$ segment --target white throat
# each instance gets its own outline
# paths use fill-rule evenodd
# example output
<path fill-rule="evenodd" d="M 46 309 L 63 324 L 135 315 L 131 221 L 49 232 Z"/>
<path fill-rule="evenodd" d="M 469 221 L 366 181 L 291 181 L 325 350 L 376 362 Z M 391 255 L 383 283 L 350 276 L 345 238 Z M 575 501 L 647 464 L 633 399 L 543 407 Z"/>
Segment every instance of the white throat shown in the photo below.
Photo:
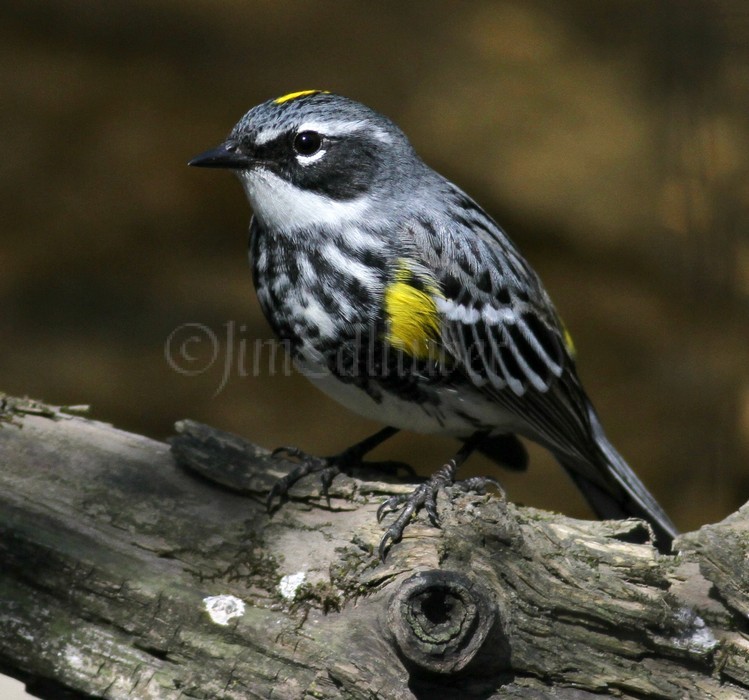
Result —
<path fill-rule="evenodd" d="M 343 202 L 334 200 L 322 194 L 302 190 L 292 185 L 266 169 L 237 171 L 254 213 L 263 224 L 269 227 L 288 231 L 316 226 L 327 226 L 338 227 L 361 222 L 368 207 L 367 197 L 361 197 Z"/>

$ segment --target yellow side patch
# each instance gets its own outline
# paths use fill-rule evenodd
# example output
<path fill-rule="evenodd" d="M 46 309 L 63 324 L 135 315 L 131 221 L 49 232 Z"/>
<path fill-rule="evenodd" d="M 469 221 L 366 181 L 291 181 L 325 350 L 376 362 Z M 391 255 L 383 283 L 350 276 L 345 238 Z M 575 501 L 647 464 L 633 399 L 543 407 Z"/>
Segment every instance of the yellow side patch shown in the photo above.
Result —
<path fill-rule="evenodd" d="M 414 276 L 405 263 L 401 263 L 394 280 L 385 290 L 384 299 L 384 306 L 387 328 L 386 340 L 394 347 L 420 359 L 425 359 L 435 354 L 440 328 L 439 316 L 434 298 L 441 295 L 438 289 L 432 285 L 424 285 L 421 289 L 414 285 Z"/>
<path fill-rule="evenodd" d="M 576 350 L 574 342 L 570 333 L 565 324 L 560 319 L 560 323 L 562 328 L 563 334 L 563 338 L 565 346 L 570 356 L 574 360 L 576 357 Z"/>
<path fill-rule="evenodd" d="M 305 96 L 322 93 L 325 94 L 330 94 L 329 91 L 317 90 L 304 90 L 302 91 L 294 92 L 281 96 L 274 100 L 274 104 L 282 104 Z"/>

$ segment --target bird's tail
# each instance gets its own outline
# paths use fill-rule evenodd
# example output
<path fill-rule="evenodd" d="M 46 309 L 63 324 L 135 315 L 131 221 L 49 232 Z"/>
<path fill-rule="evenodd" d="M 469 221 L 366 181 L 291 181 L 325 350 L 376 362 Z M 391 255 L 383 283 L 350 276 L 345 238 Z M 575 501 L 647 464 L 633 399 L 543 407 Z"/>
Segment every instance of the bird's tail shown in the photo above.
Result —
<path fill-rule="evenodd" d="M 646 520 L 652 527 L 656 537 L 656 546 L 663 552 L 669 552 L 674 538 L 679 532 L 659 504 L 632 470 L 607 439 L 594 409 L 589 406 L 589 419 L 596 446 L 596 457 L 595 464 L 581 464 L 580 459 L 560 455 L 559 459 L 598 516 L 603 519 L 620 519 L 630 517 L 637 517 Z M 594 480 L 585 475 L 591 473 L 591 466 L 595 467 L 599 476 L 601 470 L 605 470 L 603 487 L 600 477 Z"/>

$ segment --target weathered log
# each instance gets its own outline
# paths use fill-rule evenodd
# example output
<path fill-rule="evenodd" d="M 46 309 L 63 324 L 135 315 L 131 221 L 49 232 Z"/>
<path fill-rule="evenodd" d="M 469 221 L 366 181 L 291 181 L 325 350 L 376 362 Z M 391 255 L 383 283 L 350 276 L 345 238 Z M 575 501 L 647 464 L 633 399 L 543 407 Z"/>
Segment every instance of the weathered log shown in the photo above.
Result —
<path fill-rule="evenodd" d="M 606 696 L 630 698 L 749 698 L 748 573 L 749 509 L 677 539 L 675 556 L 661 555 L 650 545 L 648 528 L 640 521 L 590 522 L 516 506 L 494 495 L 440 494 L 441 529 L 430 527 L 420 515 L 382 563 L 375 553 L 382 531 L 374 513 L 385 496 L 406 491 L 407 485 L 337 476 L 327 503 L 313 477 L 292 488 L 290 501 L 269 517 L 263 496 L 291 466 L 237 437 L 185 420 L 171 446 L 33 402 L 6 399 L 0 407 L 0 634 L 0 667 L 42 697 L 171 698 L 580 698 Z"/>

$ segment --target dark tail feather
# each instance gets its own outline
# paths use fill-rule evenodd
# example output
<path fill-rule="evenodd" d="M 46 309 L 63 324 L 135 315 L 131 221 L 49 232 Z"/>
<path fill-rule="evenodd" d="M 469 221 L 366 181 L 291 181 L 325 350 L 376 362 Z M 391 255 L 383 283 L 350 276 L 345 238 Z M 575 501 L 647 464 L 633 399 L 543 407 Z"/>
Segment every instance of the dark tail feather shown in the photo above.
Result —
<path fill-rule="evenodd" d="M 661 552 L 669 552 L 674 538 L 679 532 L 661 507 L 639 479 L 607 439 L 592 406 L 589 411 L 591 425 L 600 457 L 593 466 L 598 470 L 605 470 L 604 478 L 605 486 L 598 480 L 594 481 L 585 476 L 591 471 L 591 465 L 566 456 L 560 456 L 560 461 L 567 470 L 597 515 L 603 519 L 620 519 L 630 517 L 637 517 L 646 520 L 652 527 L 656 537 L 656 545 Z"/>

